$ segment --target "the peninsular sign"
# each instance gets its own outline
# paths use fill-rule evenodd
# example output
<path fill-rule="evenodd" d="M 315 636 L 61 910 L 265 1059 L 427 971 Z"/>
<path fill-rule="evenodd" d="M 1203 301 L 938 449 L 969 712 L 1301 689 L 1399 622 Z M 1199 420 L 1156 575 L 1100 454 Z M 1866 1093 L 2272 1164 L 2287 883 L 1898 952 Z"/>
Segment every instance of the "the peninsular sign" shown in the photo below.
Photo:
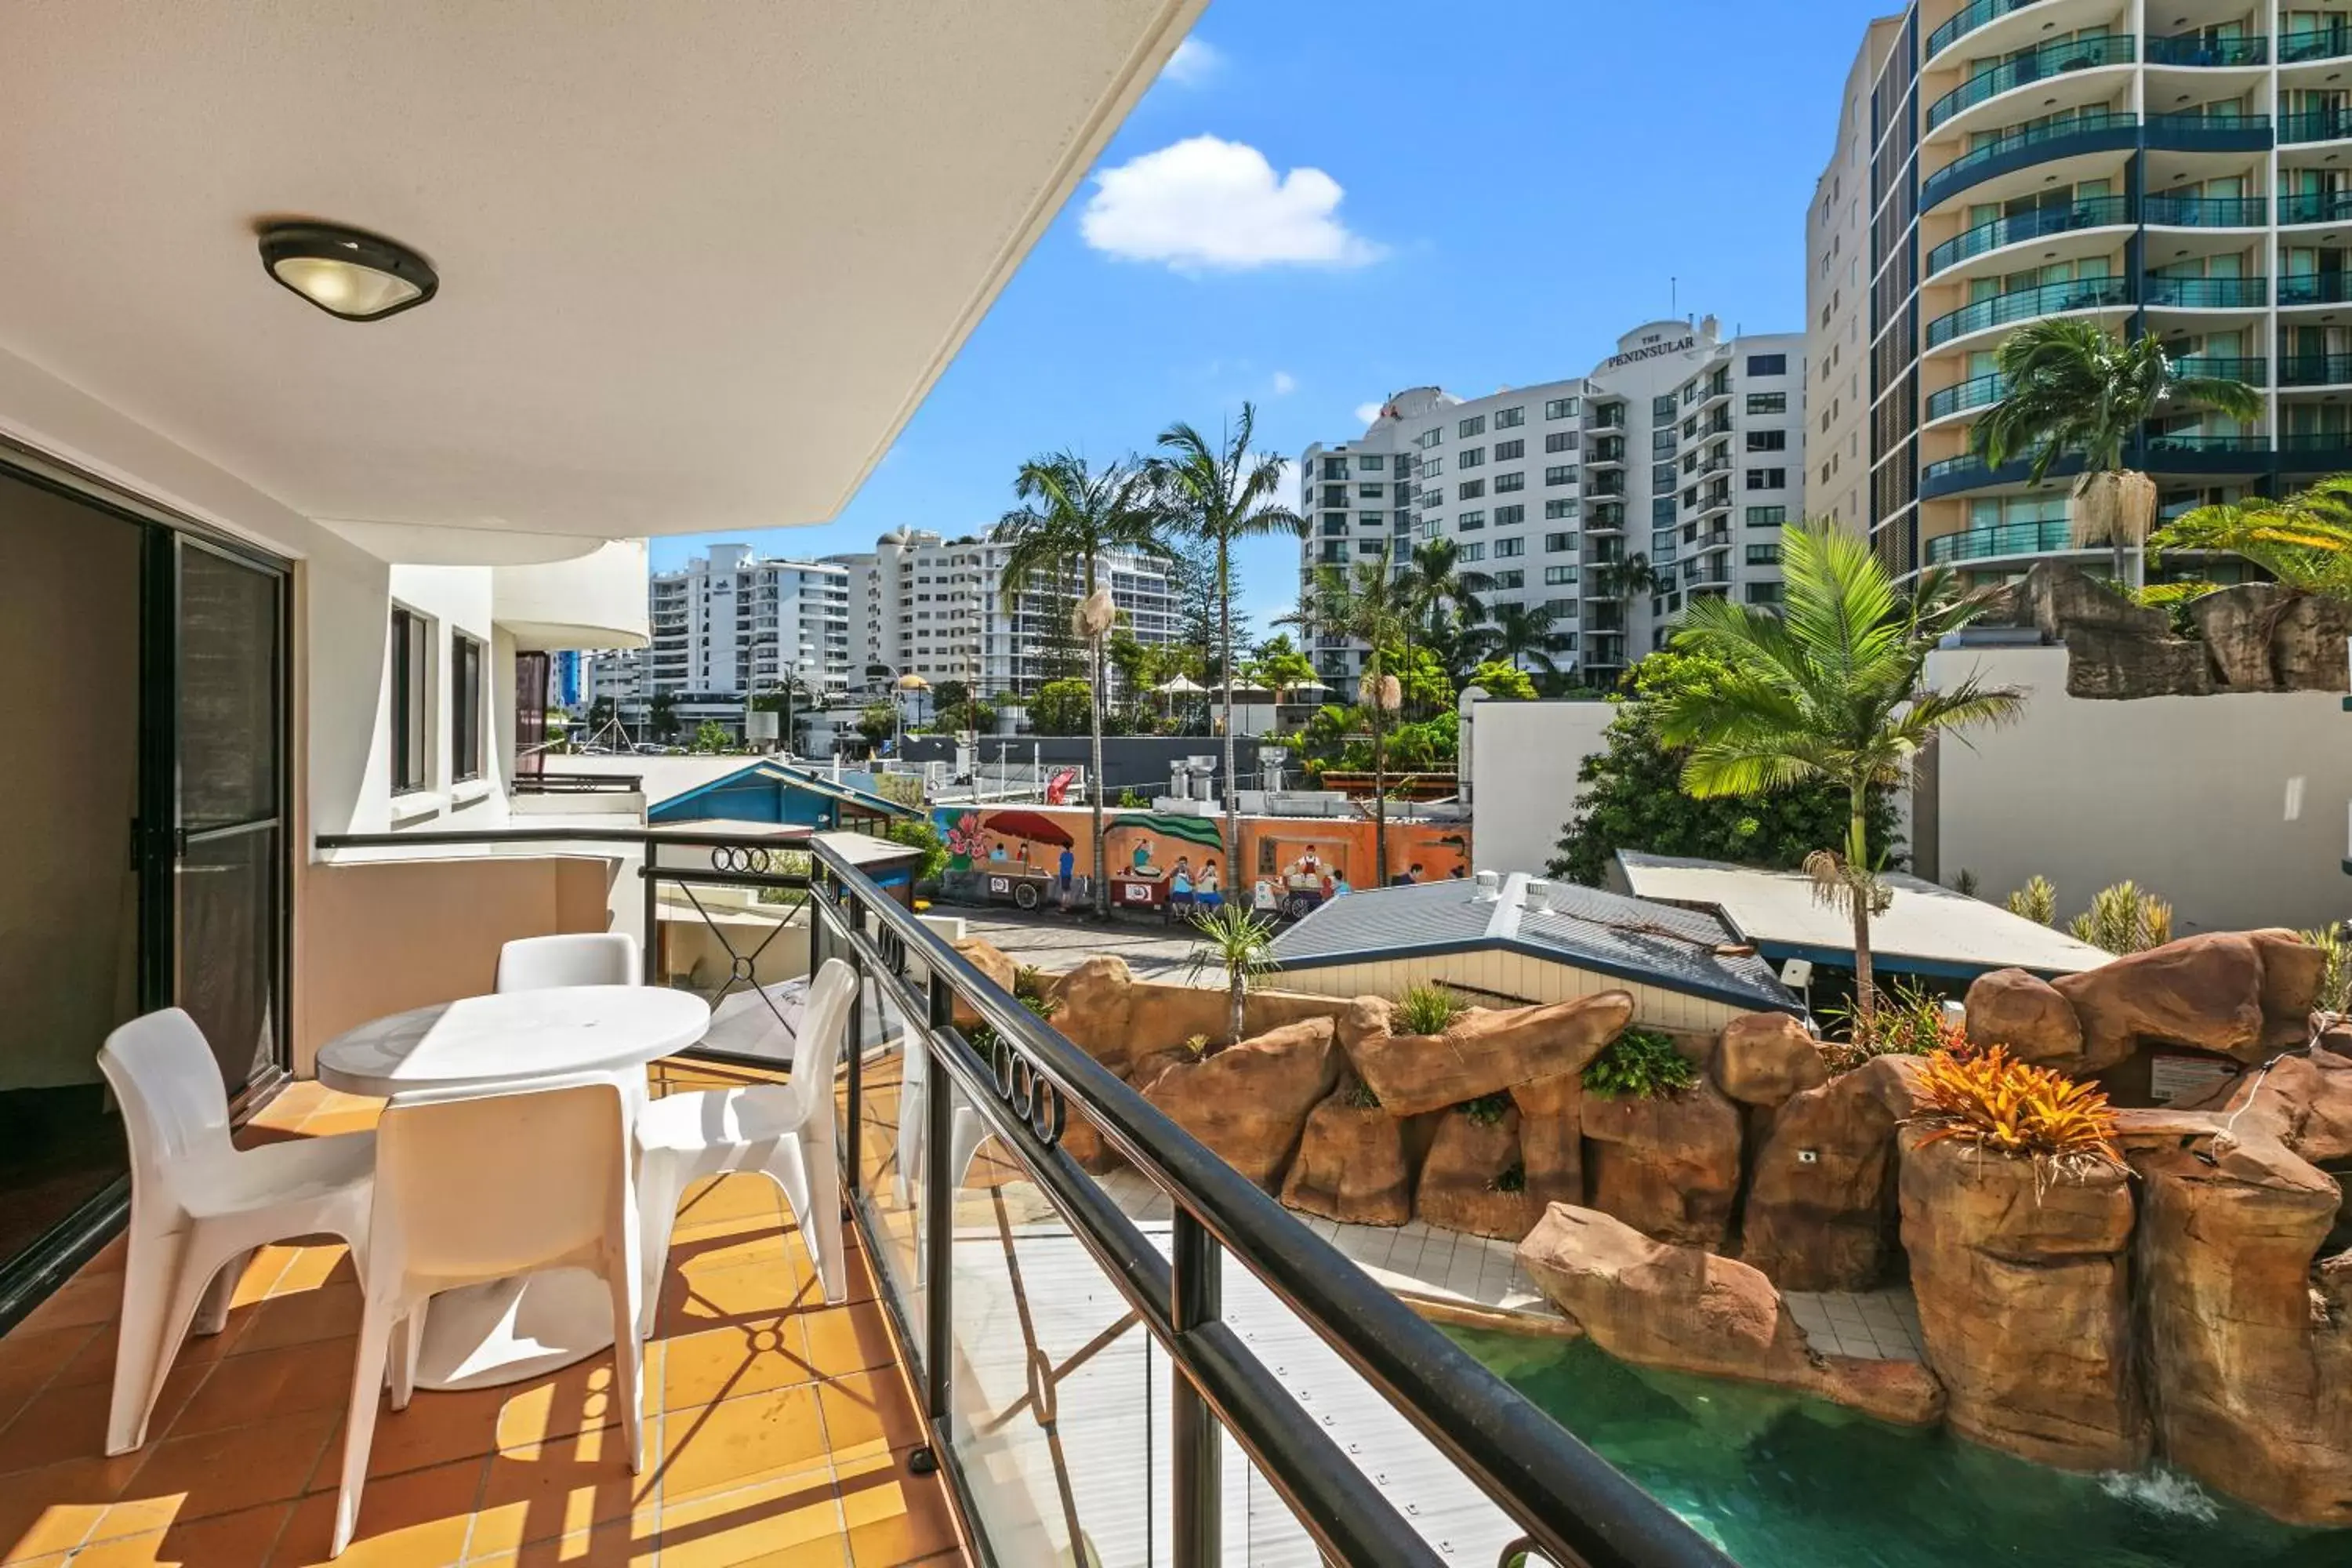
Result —
<path fill-rule="evenodd" d="M 1647 344 L 1613 356 L 1604 362 L 1601 369 L 1613 369 L 1633 363 L 1690 350 L 1696 346 L 1696 334 L 1687 334 L 1677 339 Z"/>

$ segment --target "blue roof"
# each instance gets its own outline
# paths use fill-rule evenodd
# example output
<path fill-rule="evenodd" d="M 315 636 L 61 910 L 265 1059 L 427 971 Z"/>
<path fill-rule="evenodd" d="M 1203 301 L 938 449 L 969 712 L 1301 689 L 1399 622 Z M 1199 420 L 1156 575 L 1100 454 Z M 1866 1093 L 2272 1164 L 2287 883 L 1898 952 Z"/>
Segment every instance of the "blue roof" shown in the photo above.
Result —
<path fill-rule="evenodd" d="M 1495 898 L 1481 901 L 1475 880 L 1459 879 L 1348 894 L 1321 906 L 1277 939 L 1272 951 L 1283 968 L 1294 970 L 1493 949 L 1510 951 L 1639 984 L 1753 1009 L 1801 1012 L 1801 1005 L 1755 952 L 1725 952 L 1745 944 L 1723 921 L 1710 913 L 1642 900 L 1565 882 L 1550 882 L 1549 900 L 1528 900 L 1528 877 L 1515 873 L 1500 882 Z"/>
<path fill-rule="evenodd" d="M 648 810 L 648 820 L 675 820 L 694 816 L 686 806 L 701 796 L 748 783 L 765 782 L 857 807 L 871 813 L 898 819 L 919 819 L 925 815 L 920 809 L 771 760 L 762 760 L 654 804 Z"/>

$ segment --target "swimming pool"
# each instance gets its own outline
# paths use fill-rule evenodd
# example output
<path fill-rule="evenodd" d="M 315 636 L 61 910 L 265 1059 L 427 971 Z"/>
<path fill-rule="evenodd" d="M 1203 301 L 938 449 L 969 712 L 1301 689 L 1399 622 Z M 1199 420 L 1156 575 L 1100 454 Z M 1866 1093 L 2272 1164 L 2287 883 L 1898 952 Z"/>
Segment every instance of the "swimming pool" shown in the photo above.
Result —
<path fill-rule="evenodd" d="M 2078 1477 L 2029 1464 L 1949 1436 L 1889 1426 L 1840 1407 L 1756 1385 L 1630 1367 L 1583 1341 L 1565 1342 L 1495 1331 L 1448 1329 L 1471 1352 L 1748 1568 L 2320 1568 L 2352 1565 L 2352 1531 L 2292 1530 L 2163 1470 L 2133 1476 Z"/>

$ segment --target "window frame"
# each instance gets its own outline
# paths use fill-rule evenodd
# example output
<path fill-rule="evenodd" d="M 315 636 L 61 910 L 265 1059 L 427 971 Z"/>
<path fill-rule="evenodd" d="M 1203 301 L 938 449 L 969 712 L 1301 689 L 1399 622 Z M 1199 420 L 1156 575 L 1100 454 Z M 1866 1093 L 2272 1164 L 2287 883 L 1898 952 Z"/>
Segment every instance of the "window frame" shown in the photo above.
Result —
<path fill-rule="evenodd" d="M 397 796 L 425 792 L 430 784 L 430 750 L 432 698 L 431 620 L 395 603 L 390 613 L 391 795 Z"/>
<path fill-rule="evenodd" d="M 478 782 L 488 771 L 486 737 L 488 648 L 483 640 L 455 631 L 451 638 L 450 733 L 452 784 Z"/>

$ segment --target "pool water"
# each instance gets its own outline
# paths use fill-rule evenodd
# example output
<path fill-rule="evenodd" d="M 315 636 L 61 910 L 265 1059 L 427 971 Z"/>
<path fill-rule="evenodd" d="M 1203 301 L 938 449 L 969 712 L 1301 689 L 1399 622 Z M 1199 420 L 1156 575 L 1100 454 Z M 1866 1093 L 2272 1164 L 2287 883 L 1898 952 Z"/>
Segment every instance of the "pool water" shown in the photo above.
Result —
<path fill-rule="evenodd" d="M 1485 1331 L 1448 1329 L 1457 1342 L 1747 1568 L 2352 1568 L 2352 1532 L 2290 1529 L 2168 1471 L 2100 1477 L 2068 1475 L 1984 1449 L 1945 1434 L 1896 1428 L 1837 1406 L 1751 1384 L 1631 1367 L 1591 1345 Z"/>

